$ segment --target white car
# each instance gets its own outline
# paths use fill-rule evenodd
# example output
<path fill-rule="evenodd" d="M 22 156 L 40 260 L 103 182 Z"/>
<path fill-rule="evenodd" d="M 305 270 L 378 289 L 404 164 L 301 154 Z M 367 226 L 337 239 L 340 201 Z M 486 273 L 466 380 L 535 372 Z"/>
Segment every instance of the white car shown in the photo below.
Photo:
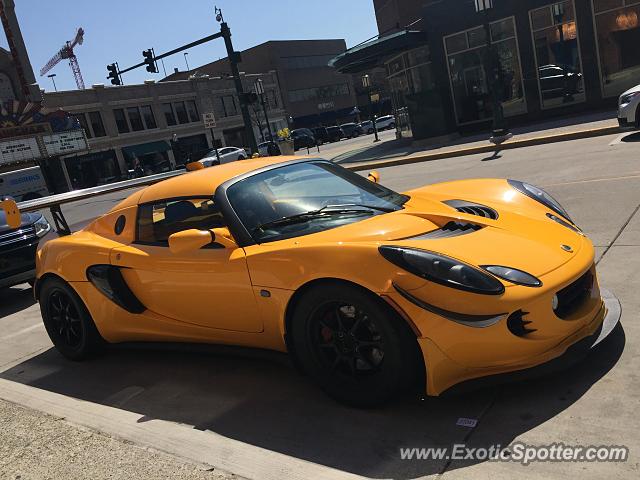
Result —
<path fill-rule="evenodd" d="M 247 159 L 248 155 L 244 149 L 236 147 L 223 147 L 218 149 L 218 154 L 217 156 L 215 149 L 210 150 L 199 162 L 203 164 L 204 167 L 208 167 L 221 164 Z M 218 161 L 218 155 L 220 160 Z"/>
<path fill-rule="evenodd" d="M 379 117 L 376 121 L 376 126 L 379 131 L 381 130 L 390 129 L 395 129 L 396 125 L 395 117 L 392 115 L 387 115 L 385 116 Z"/>
<path fill-rule="evenodd" d="M 631 128 L 640 129 L 640 85 L 638 85 L 620 94 L 618 105 L 618 121 L 621 128 Z"/>

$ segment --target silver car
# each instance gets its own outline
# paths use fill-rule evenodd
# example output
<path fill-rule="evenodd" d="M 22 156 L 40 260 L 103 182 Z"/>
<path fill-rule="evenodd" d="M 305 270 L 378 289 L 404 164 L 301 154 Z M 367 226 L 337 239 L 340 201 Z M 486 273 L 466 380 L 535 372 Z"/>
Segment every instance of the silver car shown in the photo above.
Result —
<path fill-rule="evenodd" d="M 627 128 L 640 129 L 640 85 L 638 85 L 620 94 L 618 105 L 618 120 L 620 127 Z"/>

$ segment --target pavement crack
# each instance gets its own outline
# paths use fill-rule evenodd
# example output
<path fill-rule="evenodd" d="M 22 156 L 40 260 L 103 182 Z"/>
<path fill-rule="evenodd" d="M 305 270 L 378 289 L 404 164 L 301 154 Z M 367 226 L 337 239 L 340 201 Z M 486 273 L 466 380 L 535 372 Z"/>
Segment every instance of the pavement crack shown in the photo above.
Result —
<path fill-rule="evenodd" d="M 617 240 L 621 235 L 630 222 L 636 214 L 640 209 L 640 205 L 639 203 L 625 222 L 618 231 L 603 253 L 597 261 L 596 266 L 602 261 L 608 252 L 614 245 Z"/>

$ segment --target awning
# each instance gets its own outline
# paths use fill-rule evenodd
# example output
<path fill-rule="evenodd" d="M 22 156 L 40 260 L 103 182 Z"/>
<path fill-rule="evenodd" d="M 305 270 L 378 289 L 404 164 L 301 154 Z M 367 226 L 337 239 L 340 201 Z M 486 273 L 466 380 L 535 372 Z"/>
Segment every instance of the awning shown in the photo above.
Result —
<path fill-rule="evenodd" d="M 384 61 L 390 57 L 423 45 L 427 43 L 427 33 L 423 31 L 417 31 L 403 30 L 359 45 L 350 49 L 334 58 L 329 62 L 329 66 L 336 68 L 340 73 L 359 73 L 370 69 L 376 66 L 382 65 Z"/>
<path fill-rule="evenodd" d="M 140 157 L 140 156 L 158 152 L 163 152 L 167 151 L 171 149 L 170 145 L 165 141 L 157 141 L 143 144 L 135 145 L 122 148 L 123 154 L 128 157 Z"/>

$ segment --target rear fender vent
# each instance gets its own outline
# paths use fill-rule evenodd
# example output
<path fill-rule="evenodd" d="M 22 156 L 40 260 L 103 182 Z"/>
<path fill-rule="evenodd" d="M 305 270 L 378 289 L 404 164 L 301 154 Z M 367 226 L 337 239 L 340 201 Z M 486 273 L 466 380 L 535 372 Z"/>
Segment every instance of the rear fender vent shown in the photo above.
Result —
<path fill-rule="evenodd" d="M 458 212 L 482 217 L 497 220 L 499 216 L 496 210 L 490 207 L 472 202 L 461 200 L 448 200 L 442 202 L 458 211 Z"/>
<path fill-rule="evenodd" d="M 472 223 L 462 222 L 455 222 L 451 221 L 439 229 L 414 237 L 410 237 L 413 239 L 421 240 L 450 238 L 469 234 L 479 230 L 484 227 Z"/>

